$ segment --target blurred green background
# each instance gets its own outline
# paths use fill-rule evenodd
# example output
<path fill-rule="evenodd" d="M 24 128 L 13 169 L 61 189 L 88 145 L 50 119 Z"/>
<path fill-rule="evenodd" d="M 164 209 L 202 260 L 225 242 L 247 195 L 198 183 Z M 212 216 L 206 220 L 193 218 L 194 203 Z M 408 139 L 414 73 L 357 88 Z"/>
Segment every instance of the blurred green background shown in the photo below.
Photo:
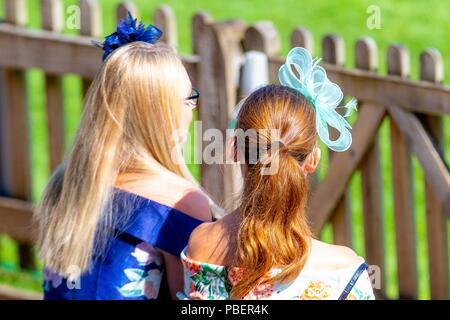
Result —
<path fill-rule="evenodd" d="M 450 1 L 444 0 L 316 0 L 312 1 L 298 0 L 164 0 L 135 0 L 140 18 L 147 22 L 152 22 L 154 10 L 162 4 L 169 4 L 176 12 L 179 41 L 179 50 L 186 54 L 191 53 L 191 17 L 200 10 L 208 11 L 216 20 L 239 18 L 248 23 L 263 20 L 271 20 L 279 31 L 282 41 L 282 50 L 284 55 L 288 52 L 290 34 L 294 27 L 305 26 L 313 33 L 315 44 L 315 54 L 321 54 L 321 38 L 327 33 L 336 32 L 344 38 L 346 45 L 346 67 L 354 67 L 354 44 L 360 37 L 369 36 L 376 40 L 379 50 L 379 73 L 386 74 L 386 57 L 387 47 L 393 43 L 402 43 L 410 50 L 411 60 L 411 79 L 418 79 L 419 70 L 418 65 L 420 52 L 429 47 L 437 48 L 443 56 L 446 67 L 450 65 L 450 43 L 448 39 L 450 24 L 448 17 L 450 10 Z M 31 130 L 33 201 L 38 200 L 49 176 L 47 135 L 45 114 L 44 75 L 39 69 L 27 72 Z M 386 263 L 386 290 L 389 298 L 397 298 L 396 254 L 393 210 L 389 120 L 385 120 L 380 130 L 382 176 Z M 428 272 L 428 251 L 426 243 L 426 223 L 423 178 L 423 173 L 415 157 L 413 163 L 414 172 L 415 214 L 417 241 L 417 264 L 419 277 L 419 299 L 426 299 L 430 298 Z M 4 283 L 18 287 L 39 291 L 42 273 L 38 271 L 33 272 L 19 271 L 18 266 L 16 244 L 6 236 L 0 236 L 0 284 Z M 67 74 L 64 78 L 64 105 L 66 118 L 67 146 L 71 143 L 79 121 L 82 103 L 81 84 L 79 77 Z M 358 254 L 364 256 L 364 244 L 361 201 L 360 176 L 358 171 L 353 177 L 350 184 L 353 247 Z M 122 1 L 116 0 L 99 0 L 102 13 L 102 28 L 104 36 L 113 32 L 115 25 L 115 8 Z M 41 28 L 39 0 L 28 0 L 29 28 Z M 381 28 L 369 30 L 366 25 L 369 14 L 366 9 L 371 5 L 378 5 L 381 11 Z M 446 147 L 450 145 L 449 116 L 444 119 Z M 325 241 L 332 242 L 332 231 L 328 224 L 321 235 Z M 321 165 L 320 176 L 323 177 L 327 169 L 326 159 Z M 64 0 L 65 9 L 72 5 L 76 5 L 78 1 Z M 0 17 L 4 16 L 4 1 L 0 0 Z M 69 30 L 65 29 L 64 33 L 77 34 L 79 30 Z M 450 158 L 450 149 L 445 148 L 447 163 Z M 198 167 L 191 166 L 192 171 L 198 177 Z M 444 76 L 448 84 L 449 73 Z M 446 227 L 450 231 L 450 222 Z"/>

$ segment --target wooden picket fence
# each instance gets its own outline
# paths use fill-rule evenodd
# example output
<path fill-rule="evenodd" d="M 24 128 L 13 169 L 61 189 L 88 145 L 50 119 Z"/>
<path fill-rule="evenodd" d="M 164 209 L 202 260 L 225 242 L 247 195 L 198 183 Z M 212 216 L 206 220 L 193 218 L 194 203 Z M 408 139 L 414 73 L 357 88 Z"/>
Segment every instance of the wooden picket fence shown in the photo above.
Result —
<path fill-rule="evenodd" d="M 380 266 L 382 286 L 377 292 L 379 298 L 385 297 L 382 190 L 378 129 L 385 118 L 390 117 L 390 133 L 399 298 L 413 299 L 418 297 L 418 272 L 416 266 L 416 233 L 414 227 L 414 203 L 411 161 L 413 154 L 417 157 L 424 172 L 425 180 L 414 183 L 425 183 L 430 290 L 432 299 L 449 299 L 448 248 L 446 223 L 450 215 L 450 179 L 449 168 L 443 155 L 443 116 L 450 114 L 450 87 L 442 85 L 443 65 L 440 53 L 433 49 L 425 50 L 420 57 L 420 81 L 409 81 L 409 57 L 407 49 L 400 45 L 391 45 L 387 52 L 387 75 L 378 74 L 377 44 L 370 38 L 361 38 L 355 45 L 356 69 L 345 69 L 344 42 L 337 34 L 329 34 L 322 39 L 323 64 L 331 80 L 339 84 L 345 94 L 359 99 L 359 112 L 353 127 L 353 145 L 346 153 L 329 154 L 330 165 L 325 177 L 314 185 L 308 210 L 313 229 L 318 235 L 328 221 L 332 224 L 334 243 L 351 246 L 349 214 L 348 184 L 354 173 L 360 170 L 364 227 L 365 257 L 369 264 Z M 53 170 L 64 157 L 64 136 L 62 76 L 69 73 L 83 77 L 83 92 L 87 90 L 101 63 L 101 51 L 92 45 L 91 40 L 101 35 L 99 2 L 91 0 L 80 0 L 81 28 L 79 37 L 62 34 L 62 0 L 41 0 L 42 30 L 26 29 L 25 0 L 5 0 L 5 22 L 0 23 L 0 233 L 7 234 L 19 243 L 20 264 L 23 269 L 35 269 L 35 262 L 32 246 L 34 239 L 30 223 L 33 207 L 31 200 L 30 144 L 25 73 L 32 67 L 45 72 L 45 88 L 50 164 Z M 206 12 L 199 12 L 192 18 L 193 54 L 181 56 L 195 86 L 203 94 L 198 113 L 204 130 L 211 128 L 226 129 L 239 96 L 239 71 L 245 51 L 255 50 L 263 52 L 269 57 L 270 82 L 277 82 L 277 71 L 285 59 L 279 55 L 281 42 L 277 31 L 270 22 L 259 22 L 249 26 L 239 20 L 216 22 Z M 238 189 L 233 169 L 226 165 L 201 165 L 201 182 L 216 200 L 223 201 Z M 164 31 L 163 41 L 177 46 L 175 15 L 169 6 L 162 6 L 154 12 L 154 23 Z M 291 45 L 313 50 L 313 36 L 306 28 L 297 28 L 292 32 Z M 0 287 L 0 298 L 35 298 L 39 297 L 8 288 Z M 137 9 L 129 0 L 117 6 L 117 19 L 123 18 L 128 10 L 139 17 Z"/>

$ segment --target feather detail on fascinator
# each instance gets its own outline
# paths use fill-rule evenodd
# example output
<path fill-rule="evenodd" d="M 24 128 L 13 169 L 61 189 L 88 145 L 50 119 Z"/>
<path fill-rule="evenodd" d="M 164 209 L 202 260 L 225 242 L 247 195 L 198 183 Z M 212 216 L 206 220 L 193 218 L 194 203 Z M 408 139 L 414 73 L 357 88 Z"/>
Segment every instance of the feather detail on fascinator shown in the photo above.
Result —
<path fill-rule="evenodd" d="M 292 49 L 287 56 L 286 63 L 282 65 L 279 71 L 279 80 L 282 85 L 287 86 L 298 91 L 306 97 L 314 106 L 316 113 L 316 125 L 319 137 L 331 150 L 339 152 L 345 151 L 352 145 L 352 137 L 350 131 L 351 127 L 346 118 L 351 115 L 357 106 L 357 102 L 353 97 L 345 106 L 339 107 L 344 96 L 339 86 L 328 79 L 325 69 L 318 65 L 321 59 L 313 59 L 309 51 L 304 48 L 298 47 Z M 339 133 L 339 137 L 335 140 L 331 140 L 329 134 L 329 126 L 335 128 Z M 342 115 L 335 110 L 341 109 L 345 110 Z"/>
<path fill-rule="evenodd" d="M 137 25 L 137 20 L 132 17 L 131 13 L 128 13 L 127 18 L 120 21 L 117 27 L 116 32 L 106 37 L 103 43 L 98 42 L 94 42 L 95 45 L 103 49 L 103 60 L 104 62 L 112 52 L 120 47 L 133 42 L 140 41 L 152 44 L 155 44 L 159 40 L 162 35 L 162 31 L 155 26 L 150 24 L 147 26 L 142 22 Z"/>

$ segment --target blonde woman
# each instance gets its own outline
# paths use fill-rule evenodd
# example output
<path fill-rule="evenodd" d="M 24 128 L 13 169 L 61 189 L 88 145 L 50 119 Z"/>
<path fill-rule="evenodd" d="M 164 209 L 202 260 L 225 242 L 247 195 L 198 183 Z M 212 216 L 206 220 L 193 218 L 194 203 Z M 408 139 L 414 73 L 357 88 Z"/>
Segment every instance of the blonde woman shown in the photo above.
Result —
<path fill-rule="evenodd" d="M 211 220 L 208 198 L 199 188 L 190 174 L 182 157 L 181 146 L 186 137 L 179 132 L 187 132 L 199 94 L 192 86 L 187 73 L 175 51 L 171 47 L 156 43 L 162 32 L 154 26 L 138 25 L 130 16 L 120 23 L 115 33 L 107 37 L 103 44 L 104 62 L 87 95 L 81 123 L 72 149 L 66 161 L 53 175 L 35 212 L 35 218 L 38 224 L 40 252 L 45 265 L 44 289 L 46 299 L 154 299 L 174 296 L 182 284 L 182 267 L 179 256 L 193 229 L 203 221 Z"/>
<path fill-rule="evenodd" d="M 332 150 L 339 152 L 347 150 L 351 144 L 350 126 L 342 116 L 335 111 L 343 97 L 341 89 L 327 79 L 325 72 L 304 48 L 295 48 L 289 53 L 286 64 L 280 69 L 280 81 L 282 85 L 270 85 L 258 89 L 243 101 L 237 116 L 234 149 L 234 159 L 240 161 L 244 180 L 242 200 L 237 210 L 219 221 L 202 224 L 193 231 L 187 248 L 181 254 L 185 269 L 185 287 L 178 297 L 186 299 L 297 299 L 305 300 L 354 299 L 375 299 L 367 269 L 368 265 L 349 248 L 324 243 L 314 239 L 309 227 L 305 211 L 308 195 L 308 183 L 307 176 L 315 171 L 320 161 L 320 151 L 317 147 L 318 136 Z M 328 125 L 340 130 L 339 139 L 331 140 L 328 134 Z M 353 100 L 344 107 L 348 116 L 357 103 Z"/>

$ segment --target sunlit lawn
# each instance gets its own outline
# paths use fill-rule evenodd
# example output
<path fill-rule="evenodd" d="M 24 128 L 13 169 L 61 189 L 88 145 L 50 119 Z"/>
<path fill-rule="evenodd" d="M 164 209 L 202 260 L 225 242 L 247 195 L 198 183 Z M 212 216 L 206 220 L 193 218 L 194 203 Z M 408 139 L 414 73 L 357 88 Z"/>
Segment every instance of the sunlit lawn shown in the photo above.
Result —
<path fill-rule="evenodd" d="M 190 20 L 194 13 L 202 9 L 207 11 L 217 20 L 237 17 L 249 23 L 261 20 L 272 20 L 279 31 L 282 39 L 282 53 L 286 53 L 289 48 L 289 38 L 291 30 L 297 26 L 305 26 L 313 32 L 315 41 L 315 53 L 320 55 L 321 39 L 325 33 L 336 32 L 345 38 L 347 59 L 346 66 L 354 67 L 353 47 L 357 39 L 363 36 L 371 36 L 376 40 L 379 50 L 379 73 L 385 73 L 386 50 L 390 43 L 403 43 L 411 52 L 411 78 L 418 79 L 418 58 L 422 50 L 431 47 L 439 49 L 443 56 L 446 66 L 450 65 L 450 44 L 448 40 L 450 3 L 446 1 L 433 0 L 423 1 L 356 0 L 324 1 L 287 0 L 227 0 L 195 0 L 187 1 L 175 0 L 162 1 L 135 0 L 142 18 L 148 22 L 152 21 L 153 10 L 162 3 L 170 4 L 177 16 L 180 52 L 191 53 L 191 39 Z M 47 149 L 47 131 L 45 125 L 45 113 L 44 80 L 42 72 L 36 70 L 28 72 L 33 178 L 33 200 L 38 200 L 49 175 Z M 393 207 L 389 123 L 385 121 L 380 131 L 381 159 L 386 259 L 387 289 L 389 297 L 395 298 L 397 286 L 395 241 Z M 424 177 L 418 161 L 414 158 L 413 162 L 417 240 L 417 260 L 419 277 L 419 299 L 429 299 L 428 263 L 426 241 L 426 224 L 423 181 Z M 6 283 L 39 291 L 41 273 L 17 272 L 17 257 L 15 244 L 4 236 L 0 241 L 0 282 Z M 82 101 L 80 78 L 72 75 L 64 76 L 66 127 L 68 132 L 66 142 L 70 145 L 79 121 Z M 364 256 L 364 243 L 361 201 L 360 176 L 359 171 L 350 182 L 353 247 L 357 253 Z M 101 4 L 104 34 L 112 33 L 115 24 L 115 6 L 121 1 L 115 0 L 102 0 Z M 381 29 L 369 30 L 366 26 L 367 14 L 366 10 L 369 5 L 378 5 L 381 10 Z M 39 0 L 28 0 L 30 17 L 30 26 L 37 29 L 40 25 L 39 10 Z M 445 144 L 450 146 L 449 118 L 445 117 Z M 331 227 L 327 225 L 322 236 L 327 241 L 331 241 L 332 237 Z M 325 160 L 321 169 L 321 177 L 325 174 L 327 164 Z M 0 16 L 3 16 L 3 1 L 0 0 Z M 65 7 L 78 2 L 65 0 Z M 191 165 L 194 174 L 198 177 L 198 168 Z M 446 147 L 446 158 L 450 160 L 450 150 Z M 76 30 L 66 30 L 67 33 L 76 33 Z"/>

